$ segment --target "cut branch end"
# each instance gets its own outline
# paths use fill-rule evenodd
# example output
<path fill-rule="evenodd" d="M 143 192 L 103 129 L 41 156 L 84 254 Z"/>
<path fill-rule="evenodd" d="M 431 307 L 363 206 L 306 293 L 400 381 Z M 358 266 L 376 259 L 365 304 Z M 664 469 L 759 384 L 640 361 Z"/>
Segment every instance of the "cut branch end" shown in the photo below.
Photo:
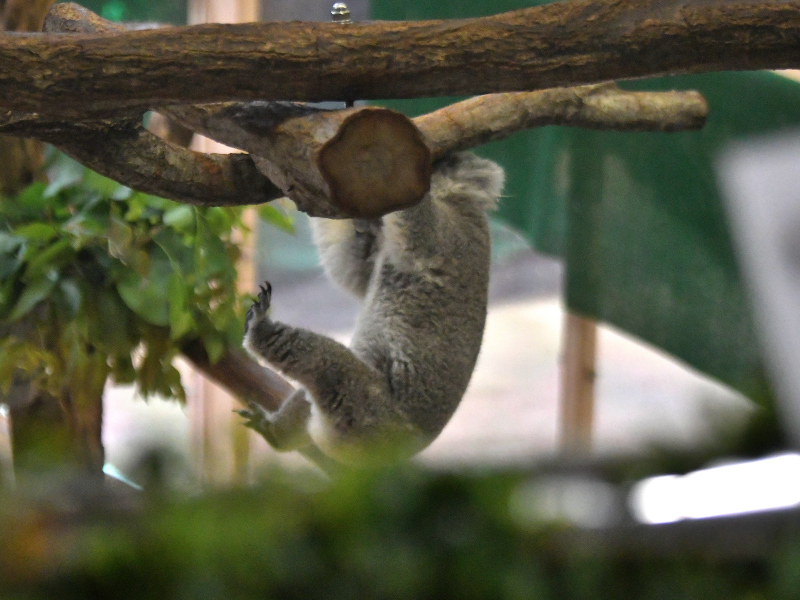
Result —
<path fill-rule="evenodd" d="M 379 216 L 416 205 L 429 190 L 431 173 L 431 154 L 416 126 L 405 115 L 386 109 L 371 108 L 358 111 L 348 116 L 335 136 L 322 146 L 317 155 L 318 167 L 330 189 L 333 203 L 349 214 L 366 218 Z"/>

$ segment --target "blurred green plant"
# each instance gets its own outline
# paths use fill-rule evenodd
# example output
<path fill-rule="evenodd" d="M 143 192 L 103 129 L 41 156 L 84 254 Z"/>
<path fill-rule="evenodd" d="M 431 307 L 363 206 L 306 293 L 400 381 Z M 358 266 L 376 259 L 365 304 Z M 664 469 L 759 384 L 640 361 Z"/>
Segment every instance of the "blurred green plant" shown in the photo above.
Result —
<path fill-rule="evenodd" d="M 188 499 L 136 496 L 140 502 L 102 503 L 84 498 L 85 510 L 76 510 L 76 502 L 53 496 L 42 503 L 0 503 L 0 598 L 169 598 L 428 599 L 508 599 L 545 600 L 641 598 L 776 599 L 797 597 L 798 538 L 796 529 L 776 537 L 774 555 L 726 558 L 690 553 L 660 554 L 596 544 L 569 543 L 570 526 L 519 519 L 510 507 L 519 490 L 531 480 L 525 473 L 443 474 L 406 468 L 397 472 L 353 473 L 324 484 L 305 473 L 270 472 L 268 484 L 253 490 L 235 490 Z"/>
<path fill-rule="evenodd" d="M 135 383 L 143 395 L 157 394 L 172 398 L 185 398 L 179 374 L 172 363 L 185 339 L 200 339 L 212 361 L 217 360 L 229 345 L 239 345 L 243 333 L 241 303 L 237 297 L 235 264 L 240 252 L 232 238 L 245 232 L 240 208 L 199 208 L 132 191 L 59 155 L 50 169 L 50 183 L 34 182 L 15 198 L 0 202 L 0 323 L 12 333 L 0 340 L 0 387 L 6 393 L 21 370 L 32 385 L 58 398 L 66 389 L 75 402 L 92 402 L 99 398 L 108 375 L 118 383 Z"/>

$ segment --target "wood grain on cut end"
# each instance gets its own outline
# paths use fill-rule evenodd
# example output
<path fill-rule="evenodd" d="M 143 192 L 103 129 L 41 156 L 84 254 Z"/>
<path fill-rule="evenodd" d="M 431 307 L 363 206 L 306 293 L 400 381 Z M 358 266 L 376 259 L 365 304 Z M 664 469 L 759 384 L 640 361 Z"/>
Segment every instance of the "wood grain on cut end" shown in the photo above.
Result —
<path fill-rule="evenodd" d="M 416 126 L 404 115 L 387 109 L 369 108 L 350 115 L 343 123 L 338 133 L 320 148 L 317 157 L 318 166 L 331 192 L 331 201 L 349 214 L 364 218 L 378 217 L 390 212 L 413 206 L 420 201 L 430 188 L 431 168 L 431 154 Z"/>

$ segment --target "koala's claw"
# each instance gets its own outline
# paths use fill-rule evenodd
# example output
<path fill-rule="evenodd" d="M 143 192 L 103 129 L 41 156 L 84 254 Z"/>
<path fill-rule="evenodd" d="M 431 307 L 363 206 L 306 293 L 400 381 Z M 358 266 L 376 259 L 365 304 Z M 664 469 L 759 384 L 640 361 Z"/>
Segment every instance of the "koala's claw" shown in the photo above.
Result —
<path fill-rule="evenodd" d="M 257 431 L 263 428 L 265 423 L 269 421 L 269 413 L 261 406 L 253 402 L 248 402 L 248 409 L 235 410 L 235 412 L 245 419 L 244 425 Z"/>
<path fill-rule="evenodd" d="M 271 284 L 265 280 L 264 285 L 259 285 L 260 291 L 257 298 L 248 310 L 245 321 L 245 334 L 249 329 L 250 323 L 256 318 L 260 318 L 265 316 L 270 307 L 272 290 Z"/>
<path fill-rule="evenodd" d="M 274 437 L 272 429 L 273 425 L 269 412 L 261 406 L 252 401 L 248 403 L 249 409 L 235 410 L 235 412 L 245 419 L 243 425 L 259 433 L 274 447 L 277 443 Z"/>

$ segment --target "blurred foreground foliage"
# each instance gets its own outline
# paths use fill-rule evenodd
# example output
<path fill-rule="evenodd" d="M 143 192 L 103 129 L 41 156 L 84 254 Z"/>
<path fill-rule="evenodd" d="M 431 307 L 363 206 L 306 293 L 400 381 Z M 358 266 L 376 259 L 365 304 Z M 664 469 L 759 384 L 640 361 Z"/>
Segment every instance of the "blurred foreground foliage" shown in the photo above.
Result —
<path fill-rule="evenodd" d="M 435 473 L 407 468 L 399 471 L 352 474 L 329 483 L 304 474 L 270 473 L 266 482 L 254 490 L 229 491 L 191 498 L 150 493 L 108 500 L 81 493 L 41 494 L 35 503 L 21 493 L 0 500 L 0 598 L 26 600 L 44 598 L 318 598 L 513 599 L 630 598 L 779 599 L 799 596 L 800 538 L 775 540 L 775 555 L 759 559 L 724 560 L 694 555 L 669 558 L 601 549 L 589 552 L 566 548 L 557 542 L 566 525 L 538 522 L 527 512 L 513 509 L 530 477 L 520 473 L 481 475 Z"/>

